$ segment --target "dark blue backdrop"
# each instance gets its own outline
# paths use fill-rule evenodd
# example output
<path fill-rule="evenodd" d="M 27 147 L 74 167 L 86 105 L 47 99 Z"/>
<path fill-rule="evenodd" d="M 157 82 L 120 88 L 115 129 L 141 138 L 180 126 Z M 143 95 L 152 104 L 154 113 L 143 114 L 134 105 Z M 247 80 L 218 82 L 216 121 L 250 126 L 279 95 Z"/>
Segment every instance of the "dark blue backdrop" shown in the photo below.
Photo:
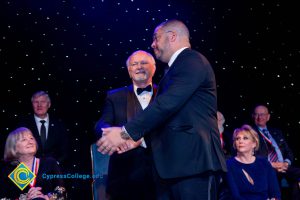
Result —
<path fill-rule="evenodd" d="M 185 22 L 190 29 L 192 47 L 201 52 L 209 59 L 215 71 L 217 80 L 219 109 L 225 116 L 227 125 L 230 130 L 250 121 L 250 115 L 253 105 L 257 103 L 266 103 L 271 107 L 272 118 L 271 122 L 284 130 L 288 141 L 299 159 L 299 147 L 296 140 L 300 125 L 299 108 L 298 104 L 300 91 L 299 82 L 299 39 L 297 6 L 293 2 L 280 0 L 274 1 L 230 1 L 212 0 L 203 1 L 189 0 L 118 0 L 40 0 L 2 0 L 0 8 L 0 60 L 1 80 L 0 117 L 1 153 L 3 149 L 3 143 L 6 136 L 13 128 L 18 116 L 31 112 L 30 96 L 37 90 L 47 90 L 52 98 L 52 111 L 63 119 L 68 127 L 73 151 L 72 170 L 81 173 L 91 173 L 89 145 L 94 142 L 93 127 L 96 120 L 100 117 L 102 104 L 107 90 L 129 84 L 125 61 L 131 52 L 141 49 L 151 52 L 152 33 L 155 26 L 167 19 L 176 18 Z M 80 189 L 73 189 L 72 194 L 79 198 L 82 193 L 86 198 L 90 191 L 90 181 L 77 181 L 73 186 L 80 185 Z M 155 82 L 159 82 L 162 72 L 162 63 L 158 62 Z"/>

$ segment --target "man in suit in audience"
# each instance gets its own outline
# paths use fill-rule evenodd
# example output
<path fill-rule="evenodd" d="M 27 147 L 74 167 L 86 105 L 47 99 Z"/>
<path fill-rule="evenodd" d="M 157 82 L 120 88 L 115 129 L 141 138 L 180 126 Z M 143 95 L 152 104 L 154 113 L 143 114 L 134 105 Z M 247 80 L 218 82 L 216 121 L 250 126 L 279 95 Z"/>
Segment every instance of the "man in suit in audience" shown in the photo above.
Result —
<path fill-rule="evenodd" d="M 294 167 L 292 164 L 294 157 L 292 152 L 287 143 L 281 130 L 272 127 L 267 125 L 270 119 L 270 114 L 267 106 L 263 105 L 257 105 L 254 109 L 252 115 L 253 120 L 255 124 L 253 128 L 258 132 L 260 140 L 260 146 L 255 155 L 266 156 L 270 162 L 272 166 L 277 172 L 279 179 L 284 177 L 288 180 L 292 187 L 292 200 L 299 200 L 300 198 L 299 182 L 300 178 L 300 168 Z"/>
<path fill-rule="evenodd" d="M 43 157 L 48 156 L 52 157 L 57 160 L 63 169 L 67 166 L 67 160 L 69 149 L 69 141 L 66 128 L 65 127 L 61 120 L 58 119 L 54 116 L 49 114 L 48 111 L 51 106 L 51 101 L 49 95 L 44 91 L 38 91 L 33 94 L 31 100 L 33 111 L 34 113 L 24 117 L 19 120 L 18 127 L 22 126 L 29 128 L 32 132 L 38 144 L 37 157 Z"/>
<path fill-rule="evenodd" d="M 156 67 L 154 58 L 150 53 L 139 50 L 130 55 L 126 63 L 129 75 L 132 80 L 132 85 L 125 87 L 116 89 L 108 92 L 103 110 L 102 116 L 95 126 L 95 130 L 98 138 L 102 136 L 102 128 L 113 126 L 121 126 L 125 124 L 135 117 L 140 112 L 147 107 L 152 100 L 156 92 L 156 87 L 152 82 L 152 78 L 155 72 Z M 124 200 L 128 199 L 133 200 L 153 200 L 155 192 L 152 177 L 152 169 L 150 149 L 150 145 L 145 142 L 146 138 L 132 144 L 137 148 L 122 154 L 114 154 L 110 157 L 108 174 L 107 191 L 111 200 Z"/>

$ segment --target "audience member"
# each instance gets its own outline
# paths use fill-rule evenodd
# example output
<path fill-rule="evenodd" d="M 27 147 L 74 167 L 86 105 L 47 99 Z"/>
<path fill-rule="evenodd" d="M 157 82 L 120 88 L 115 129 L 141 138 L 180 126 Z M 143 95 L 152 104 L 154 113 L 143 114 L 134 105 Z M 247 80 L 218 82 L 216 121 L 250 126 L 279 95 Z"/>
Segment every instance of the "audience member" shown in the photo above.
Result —
<path fill-rule="evenodd" d="M 130 55 L 126 63 L 129 75 L 132 80 L 132 85 L 114 90 L 108 92 L 105 103 L 102 115 L 95 128 L 97 136 L 101 138 L 102 132 L 101 128 L 113 126 L 122 126 L 136 116 L 136 114 L 145 109 L 152 100 L 156 92 L 156 87 L 152 82 L 152 78 L 155 72 L 155 61 L 152 55 L 147 52 L 139 50 Z M 107 192 L 109 195 L 111 200 L 123 200 L 127 199 L 134 200 L 151 200 L 155 199 L 155 195 L 154 186 L 152 178 L 152 169 L 150 151 L 150 144 L 146 145 L 145 141 L 142 139 L 136 143 L 137 148 L 122 154 L 113 154 L 110 158 L 108 175 Z"/>
<path fill-rule="evenodd" d="M 218 129 L 219 129 L 221 144 L 222 148 L 226 158 L 227 158 L 231 157 L 233 152 L 232 135 L 229 131 L 225 130 L 224 126 L 225 120 L 225 118 L 223 114 L 219 111 L 217 111 Z"/>
<path fill-rule="evenodd" d="M 4 198 L 11 199 L 24 199 L 28 200 L 35 199 L 44 199 L 48 200 L 51 196 L 57 187 L 63 188 L 64 184 L 62 180 L 57 178 L 51 179 L 46 179 L 45 175 L 56 175 L 60 174 L 60 169 L 56 162 L 53 158 L 40 158 L 36 157 L 36 154 L 38 147 L 37 143 L 31 131 L 24 127 L 20 127 L 13 131 L 9 134 L 6 140 L 4 156 L 4 161 L 3 168 L 0 175 L 0 181 L 1 185 L 0 194 L 0 199 Z M 25 164 L 37 177 L 26 187 L 22 190 L 8 177 L 11 172 L 19 165 L 19 163 Z M 13 180 L 23 180 L 25 179 L 18 177 L 27 173 L 23 171 L 23 172 L 14 176 L 16 178 Z M 27 178 L 28 176 L 24 176 Z"/>
<path fill-rule="evenodd" d="M 20 119 L 18 126 L 21 127 L 21 126 L 29 128 L 32 132 L 38 144 L 39 148 L 37 154 L 38 157 L 52 157 L 58 161 L 61 167 L 65 167 L 69 151 L 69 142 L 66 129 L 62 121 L 49 114 L 48 111 L 51 106 L 51 101 L 49 96 L 47 92 L 42 91 L 38 91 L 32 95 L 31 101 L 33 110 L 33 114 L 26 116 Z"/>
<path fill-rule="evenodd" d="M 232 158 L 227 160 L 227 166 L 228 170 L 227 177 L 228 185 L 232 195 L 232 199 L 237 200 L 247 199 L 252 200 L 265 200 L 269 199 L 274 200 L 280 199 L 281 197 L 280 191 L 275 171 L 270 164 L 266 158 L 262 157 L 258 157 L 254 156 L 254 152 L 259 148 L 259 140 L 258 135 L 252 127 L 248 125 L 243 125 L 242 127 L 235 130 L 233 134 L 233 145 L 237 152 L 236 156 Z"/>
<path fill-rule="evenodd" d="M 221 148 L 216 116 L 217 110 L 217 103 L 215 77 L 212 67 L 205 57 L 201 54 L 191 49 L 189 31 L 183 22 L 176 20 L 168 20 L 157 26 L 154 32 L 152 46 L 157 59 L 168 64 L 169 68 L 165 75 L 160 82 L 156 97 L 152 103 L 142 112 L 136 117 L 122 127 L 112 127 L 103 129 L 103 136 L 97 144 L 99 151 L 105 154 L 111 154 L 115 151 L 130 138 L 136 141 L 147 135 L 150 136 L 152 154 L 154 159 L 157 195 L 157 200 L 178 199 L 191 199 L 198 200 L 209 199 L 211 200 L 216 199 L 216 193 L 219 175 L 220 171 L 226 171 L 226 164 L 224 155 Z"/>
<path fill-rule="evenodd" d="M 279 180 L 281 180 L 283 177 L 287 179 L 292 188 L 292 200 L 299 200 L 300 198 L 299 184 L 300 176 L 300 168 L 294 167 L 292 164 L 294 158 L 293 154 L 286 141 L 281 130 L 272 127 L 266 124 L 269 122 L 271 116 L 268 109 L 265 105 L 259 105 L 254 108 L 252 116 L 255 124 L 254 128 L 259 134 L 260 142 L 261 144 L 259 149 L 257 150 L 256 155 L 266 156 L 274 169 L 276 169 Z"/>

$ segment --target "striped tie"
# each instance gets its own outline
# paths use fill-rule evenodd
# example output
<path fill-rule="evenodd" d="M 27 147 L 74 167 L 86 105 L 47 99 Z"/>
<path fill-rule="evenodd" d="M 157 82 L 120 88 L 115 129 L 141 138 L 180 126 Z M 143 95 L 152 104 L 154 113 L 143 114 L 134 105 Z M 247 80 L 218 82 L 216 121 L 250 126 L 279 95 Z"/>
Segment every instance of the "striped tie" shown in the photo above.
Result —
<path fill-rule="evenodd" d="M 273 146 L 271 142 L 272 141 L 272 137 L 268 130 L 266 129 L 264 129 L 262 130 L 264 134 L 269 140 L 270 141 L 266 141 L 268 150 L 268 157 L 270 162 L 276 162 L 278 161 L 278 157 L 274 147 Z"/>

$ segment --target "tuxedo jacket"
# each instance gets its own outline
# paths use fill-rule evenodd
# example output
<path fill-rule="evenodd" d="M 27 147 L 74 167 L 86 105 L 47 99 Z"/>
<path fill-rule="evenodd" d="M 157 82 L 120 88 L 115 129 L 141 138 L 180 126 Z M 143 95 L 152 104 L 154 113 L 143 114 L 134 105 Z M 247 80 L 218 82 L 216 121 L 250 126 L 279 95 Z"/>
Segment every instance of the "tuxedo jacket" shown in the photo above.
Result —
<path fill-rule="evenodd" d="M 108 176 L 107 191 L 113 199 L 130 199 L 134 200 L 154 199 L 154 193 L 152 179 L 152 161 L 149 148 L 152 146 L 149 143 L 147 149 L 142 147 L 138 147 L 125 153 L 119 154 L 116 153 L 110 156 L 108 172 Z M 139 113 L 143 111 L 143 110 L 133 90 L 133 85 L 117 89 L 108 92 L 105 101 L 101 118 L 96 124 L 95 129 L 98 139 L 102 134 L 101 128 L 113 126 L 122 126 L 135 117 Z M 155 94 L 157 89 L 155 85 L 153 85 L 153 94 L 151 102 Z M 147 144 L 147 138 L 143 138 L 145 139 Z"/>
<path fill-rule="evenodd" d="M 203 55 L 191 49 L 184 49 L 178 56 L 170 67 L 168 71 L 159 83 L 157 94 L 153 102 L 142 112 L 131 121 L 126 124 L 125 128 L 133 139 L 137 140 L 146 135 L 150 135 L 154 163 L 158 173 L 161 178 L 173 178 L 189 176 L 217 171 L 226 171 L 226 166 L 225 157 L 221 148 L 219 131 L 218 131 L 216 115 L 217 111 L 217 102 L 215 76 L 212 67 Z"/>
<path fill-rule="evenodd" d="M 276 142 L 283 156 L 283 159 L 289 159 L 292 163 L 294 159 L 294 158 L 293 154 L 286 141 L 281 130 L 271 127 L 268 126 L 267 128 L 269 132 Z M 259 131 L 258 127 L 255 124 L 253 127 L 257 132 L 259 136 L 259 140 L 260 144 L 258 151 L 256 151 L 256 155 L 264 156 L 268 156 L 267 141 L 264 139 Z"/>
<path fill-rule="evenodd" d="M 65 165 L 67 161 L 66 161 L 69 154 L 69 140 L 66 129 L 64 125 L 60 120 L 49 114 L 49 123 L 47 139 L 44 148 L 42 145 L 40 136 L 38 128 L 36 124 L 35 119 L 33 114 L 27 116 L 22 118 L 19 122 L 18 127 L 25 127 L 31 130 L 38 144 L 38 150 L 36 156 L 39 157 L 51 157 L 57 160 L 61 165 Z"/>

